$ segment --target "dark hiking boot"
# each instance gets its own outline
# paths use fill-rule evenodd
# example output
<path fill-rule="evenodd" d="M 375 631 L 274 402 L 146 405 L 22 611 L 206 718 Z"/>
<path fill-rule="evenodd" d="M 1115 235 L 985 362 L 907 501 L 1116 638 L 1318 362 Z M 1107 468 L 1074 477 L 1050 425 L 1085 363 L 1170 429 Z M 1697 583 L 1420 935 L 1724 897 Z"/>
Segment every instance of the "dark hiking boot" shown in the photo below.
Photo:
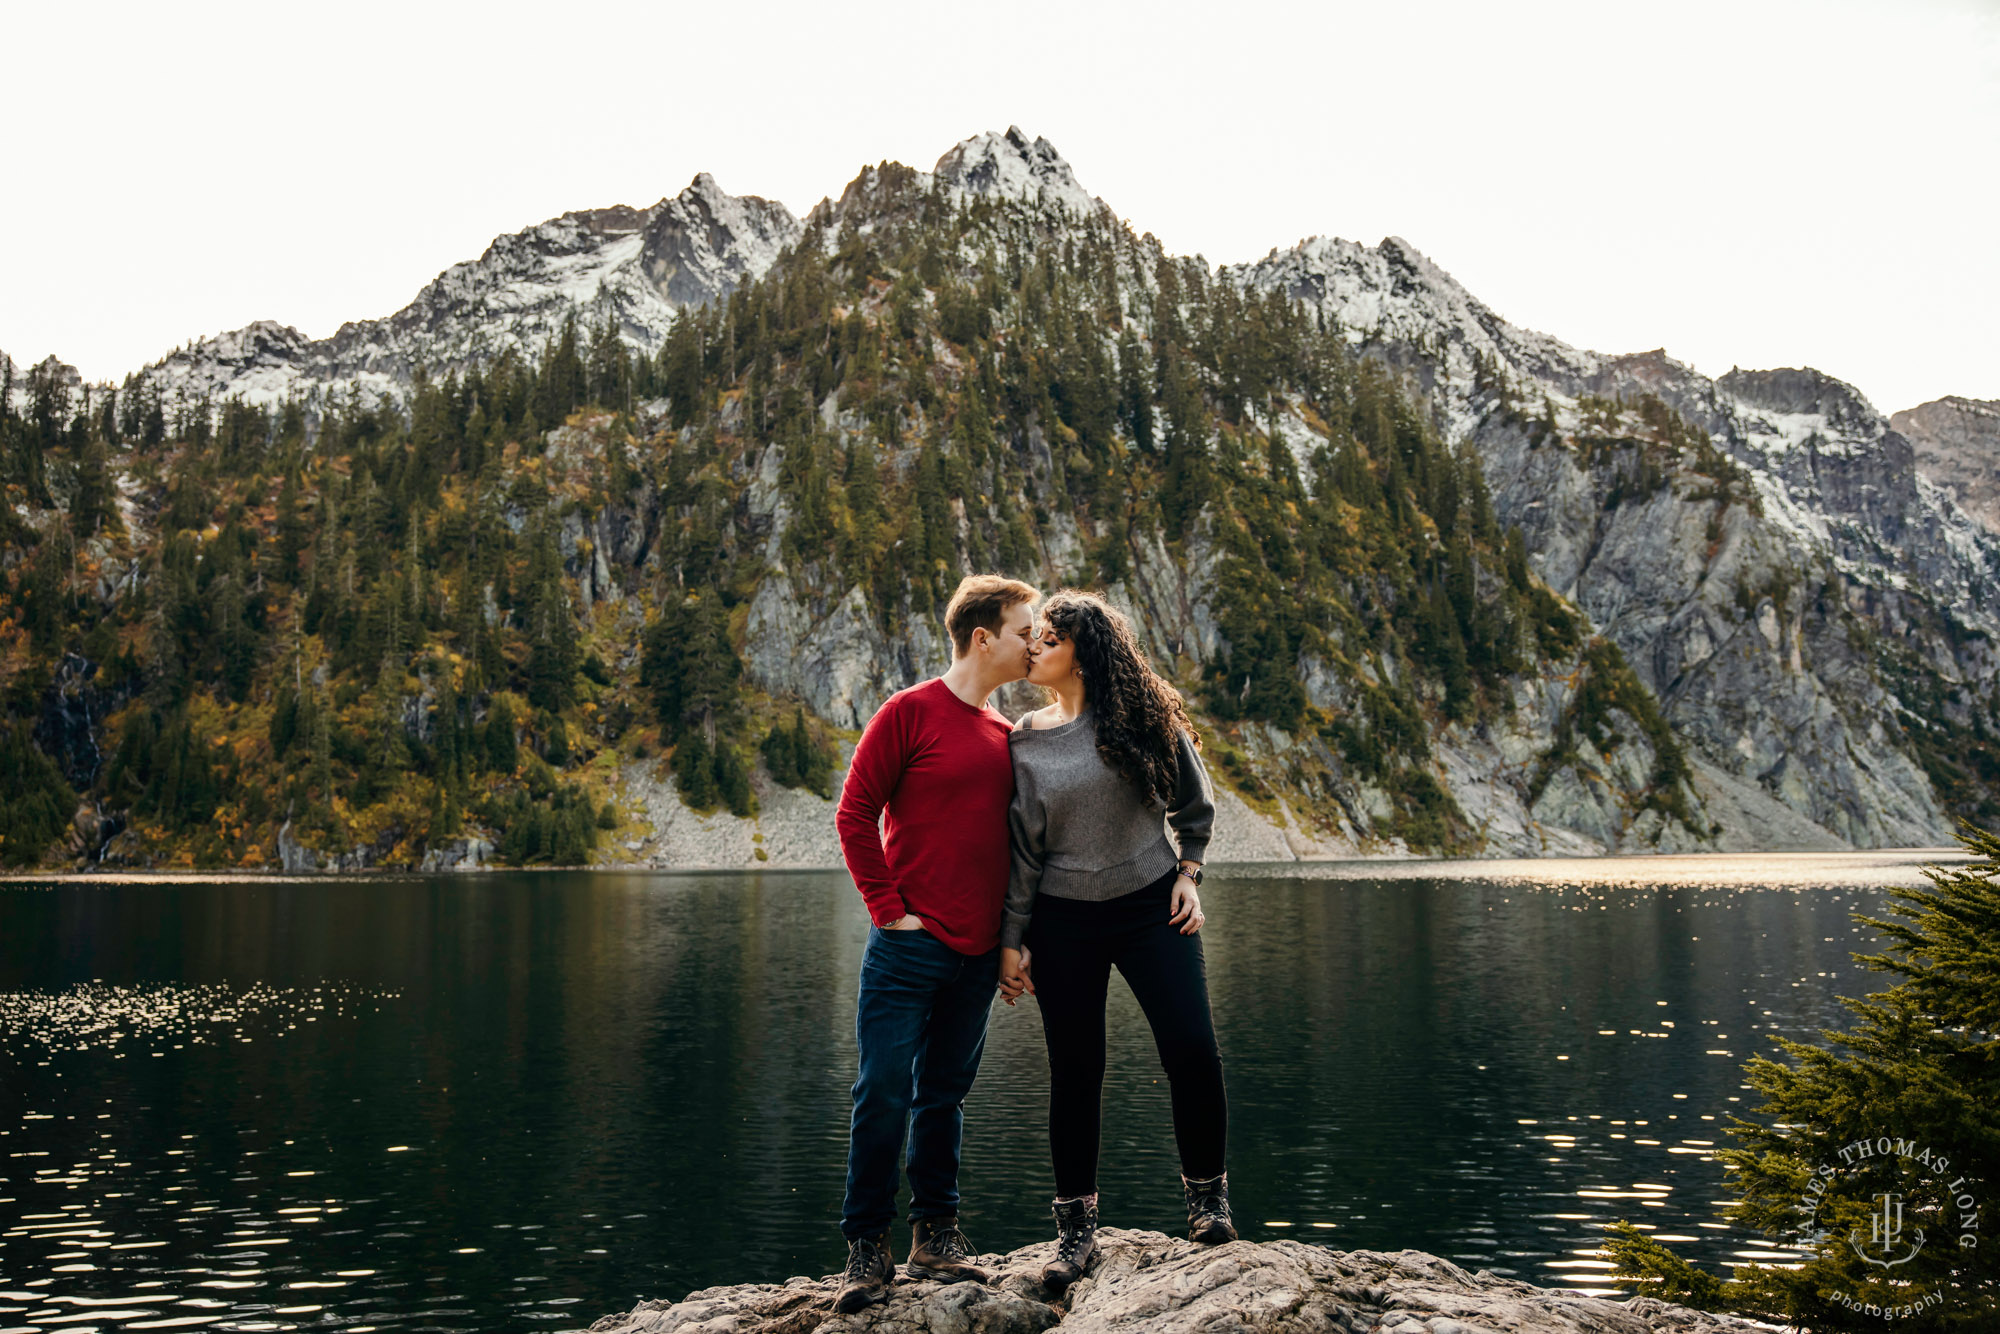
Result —
<path fill-rule="evenodd" d="M 1238 1235 L 1232 1223 L 1227 1189 L 1227 1178 L 1225 1173 L 1212 1178 L 1200 1180 L 1183 1177 L 1190 1240 L 1209 1246 L 1236 1240 Z"/>
<path fill-rule="evenodd" d="M 893 1262 L 888 1249 L 888 1236 L 886 1232 L 874 1238 L 861 1238 L 850 1241 L 848 1259 L 842 1283 L 835 1300 L 835 1309 L 842 1314 L 852 1314 L 888 1299 L 888 1287 L 894 1282 Z"/>
<path fill-rule="evenodd" d="M 954 1216 L 914 1219 L 911 1249 L 906 1262 L 906 1274 L 913 1279 L 932 1279 L 947 1282 L 971 1281 L 985 1283 L 991 1278 L 988 1272 L 970 1263 L 970 1247 Z"/>
<path fill-rule="evenodd" d="M 1042 1271 L 1042 1284 L 1059 1294 L 1082 1276 L 1093 1251 L 1098 1223 L 1097 1194 L 1087 1196 L 1055 1200 L 1053 1209 L 1058 1229 L 1055 1257 Z"/>

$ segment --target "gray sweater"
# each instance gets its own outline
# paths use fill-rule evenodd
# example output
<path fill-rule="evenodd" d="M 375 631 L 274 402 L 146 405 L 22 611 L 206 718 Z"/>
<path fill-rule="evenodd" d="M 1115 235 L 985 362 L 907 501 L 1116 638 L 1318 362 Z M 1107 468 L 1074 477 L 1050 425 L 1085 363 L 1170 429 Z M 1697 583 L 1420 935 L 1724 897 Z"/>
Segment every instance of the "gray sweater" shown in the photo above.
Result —
<path fill-rule="evenodd" d="M 1094 712 L 1087 706 L 1074 720 L 1051 729 L 1032 730 L 1023 719 L 1009 739 L 1016 787 L 1010 811 L 1012 865 L 1000 936 L 1002 947 L 1019 948 L 1038 894 L 1099 902 L 1135 891 L 1166 874 L 1180 860 L 1203 861 L 1215 813 L 1206 773 L 1191 737 L 1179 736 L 1179 778 L 1174 798 L 1165 810 L 1144 800 L 1138 787 L 1106 763 L 1096 748 Z M 1166 822 L 1176 830 L 1180 850 L 1177 858 L 1165 835 Z"/>

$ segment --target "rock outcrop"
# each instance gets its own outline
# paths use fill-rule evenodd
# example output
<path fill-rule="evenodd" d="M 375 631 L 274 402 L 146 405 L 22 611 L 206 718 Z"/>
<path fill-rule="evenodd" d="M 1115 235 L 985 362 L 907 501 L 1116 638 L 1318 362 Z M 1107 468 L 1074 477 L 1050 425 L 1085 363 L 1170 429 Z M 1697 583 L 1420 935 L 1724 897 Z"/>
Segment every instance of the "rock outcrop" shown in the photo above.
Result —
<path fill-rule="evenodd" d="M 2000 402 L 1951 396 L 1897 412 L 1889 419 L 1892 427 L 1914 446 L 1916 469 L 1952 496 L 1959 506 L 1990 530 L 2000 534 Z"/>
<path fill-rule="evenodd" d="M 1534 1286 L 1481 1271 L 1475 1274 L 1425 1252 L 1340 1252 L 1296 1241 L 1236 1242 L 1212 1249 L 1153 1232 L 1104 1229 L 1086 1276 L 1060 1298 L 1041 1286 L 1038 1275 L 1054 1249 L 1051 1242 L 980 1260 L 996 1273 L 991 1285 L 898 1281 L 887 1302 L 858 1315 L 838 1316 L 831 1309 L 838 1278 L 795 1277 L 785 1282 L 707 1288 L 676 1302 L 650 1301 L 591 1325 L 591 1334 L 857 1334 L 1032 1334 L 1058 1327 L 1073 1334 L 1286 1331 L 1344 1334 L 1721 1334 L 1767 1328 L 1641 1297 L 1622 1302 Z"/>

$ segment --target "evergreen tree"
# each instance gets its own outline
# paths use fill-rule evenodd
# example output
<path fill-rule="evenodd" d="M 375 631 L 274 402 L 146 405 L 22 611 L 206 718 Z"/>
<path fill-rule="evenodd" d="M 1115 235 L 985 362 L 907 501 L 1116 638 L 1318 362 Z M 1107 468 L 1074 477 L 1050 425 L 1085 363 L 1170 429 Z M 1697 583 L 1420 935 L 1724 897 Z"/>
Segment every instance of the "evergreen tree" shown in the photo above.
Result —
<path fill-rule="evenodd" d="M 528 578 L 526 620 L 530 651 L 526 669 L 525 693 L 532 706 L 558 713 L 575 701 L 580 651 L 554 526 L 544 520 L 534 541 Z"/>
<path fill-rule="evenodd" d="M 371 734 L 371 761 L 383 770 L 395 771 L 407 768 L 411 762 L 404 719 L 404 666 L 399 656 L 393 650 L 384 652 L 378 669 L 372 703 Z"/>
<path fill-rule="evenodd" d="M 310 736 L 312 748 L 309 790 L 313 795 L 316 812 L 323 818 L 330 814 L 333 796 L 332 745 L 332 706 L 323 688 L 316 687 L 307 697 L 313 704 L 309 717 L 303 721 L 310 725 L 302 729 Z"/>
<path fill-rule="evenodd" d="M 1746 1076 L 1764 1100 L 1752 1119 L 1734 1118 L 1730 1130 L 1740 1146 L 1722 1152 L 1738 1219 L 1783 1243 L 1811 1245 L 1812 1257 L 1797 1267 L 1744 1264 L 1725 1281 L 1680 1259 L 1636 1228 L 1624 1226 L 1606 1242 L 1624 1277 L 1682 1302 L 1717 1310 L 1736 1310 L 1819 1331 L 1880 1329 L 1884 1320 L 1834 1299 L 1837 1292 L 1879 1308 L 1902 1307 L 1926 1292 L 1942 1293 L 1944 1304 L 1925 1313 L 1929 1326 L 1983 1332 L 2000 1320 L 2000 1260 L 1992 1246 L 1956 1244 L 1972 1211 L 2000 1174 L 2000 883 L 2000 835 L 1967 827 L 1959 839 L 1975 859 L 1962 865 L 1927 867 L 1928 888 L 1890 890 L 1892 919 L 1855 918 L 1880 932 L 1886 948 L 1860 958 L 1870 969 L 1899 979 L 1884 992 L 1843 1001 L 1855 1020 L 1850 1030 L 1825 1032 L 1825 1046 L 1776 1038 L 1785 1061 L 1753 1057 Z M 1926 1242 L 1909 1261 L 1890 1268 L 1865 1263 L 1848 1241 L 1851 1230 L 1867 1235 L 1875 1195 L 1884 1191 L 1901 1191 L 1908 1227 L 1925 1229 Z M 1851 1146 L 1886 1136 L 1948 1156 L 1945 1167 L 1912 1174 L 1896 1152 L 1859 1157 Z M 1827 1189 L 1822 1168 L 1852 1170 L 1841 1190 Z M 1811 1214 L 1800 1202 L 1817 1195 L 1824 1200 Z"/>
<path fill-rule="evenodd" d="M 640 681 L 652 694 L 655 709 L 669 736 L 677 741 L 698 730 L 704 734 L 704 746 L 717 729 L 734 723 L 740 696 L 741 661 L 729 639 L 727 615 L 717 594 L 694 594 L 666 607 L 645 635 Z"/>
<path fill-rule="evenodd" d="M 715 756 L 703 732 L 698 729 L 689 732 L 675 749 L 674 771 L 681 800 L 691 809 L 704 811 L 716 805 L 717 791 L 714 774 Z"/>
<path fill-rule="evenodd" d="M 115 533 L 122 529 L 115 503 L 115 491 L 110 471 L 108 450 L 102 436 L 94 436 L 86 447 L 78 467 L 76 485 L 70 503 L 70 526 L 79 542 L 94 537 L 103 528 Z"/>
<path fill-rule="evenodd" d="M 790 726 L 781 723 L 772 726 L 760 748 L 766 768 L 773 780 L 783 786 L 808 789 L 825 796 L 836 758 L 832 745 L 821 742 L 809 729 L 802 707 L 796 707 Z"/>
<path fill-rule="evenodd" d="M 531 409 L 537 430 L 524 430 L 523 434 L 531 438 L 538 432 L 561 424 L 572 410 L 584 401 L 588 380 L 588 370 L 579 352 L 575 316 L 567 317 L 559 333 L 545 349 L 537 375 Z"/>
<path fill-rule="evenodd" d="M 0 863 L 13 867 L 34 866 L 48 849 L 68 828 L 79 799 L 54 763 L 35 746 L 27 723 L 17 721 L 0 721 Z"/>
<path fill-rule="evenodd" d="M 310 534 L 302 513 L 302 496 L 299 476 L 295 469 L 287 469 L 276 504 L 277 553 L 274 572 L 279 581 L 295 584 L 300 578 L 302 553 L 309 547 Z"/>
<path fill-rule="evenodd" d="M 753 814 L 756 808 L 752 792 L 749 770 L 734 746 L 723 745 L 715 749 L 713 765 L 713 784 L 715 793 L 734 815 L 743 818 Z"/>
<path fill-rule="evenodd" d="M 489 711 L 483 730 L 484 752 L 487 770 L 503 775 L 513 774 L 519 762 L 515 729 L 516 721 L 506 697 L 496 697 Z"/>
<path fill-rule="evenodd" d="M 544 739 L 542 757 L 551 765 L 559 768 L 570 763 L 571 753 L 567 728 L 559 716 L 544 710 L 538 717 L 536 726 Z"/>
<path fill-rule="evenodd" d="M 773 780 L 782 786 L 797 787 L 801 784 L 794 734 L 781 724 L 770 729 L 760 749 L 767 771 Z"/>

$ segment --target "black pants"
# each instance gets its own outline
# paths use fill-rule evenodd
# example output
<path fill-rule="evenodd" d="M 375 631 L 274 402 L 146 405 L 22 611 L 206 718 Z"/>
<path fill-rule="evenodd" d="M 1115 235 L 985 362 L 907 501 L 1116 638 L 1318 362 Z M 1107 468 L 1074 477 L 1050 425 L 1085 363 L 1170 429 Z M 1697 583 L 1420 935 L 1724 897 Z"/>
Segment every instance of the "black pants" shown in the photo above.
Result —
<path fill-rule="evenodd" d="M 1057 1196 L 1064 1198 L 1094 1193 L 1100 1140 L 1102 1084 L 1106 1066 L 1106 1002 L 1110 968 L 1119 968 L 1148 1019 L 1170 1087 L 1174 1126 L 1183 1174 L 1201 1180 L 1224 1172 L 1227 1106 L 1221 1062 L 1210 1011 L 1200 935 L 1184 935 L 1168 921 L 1173 872 L 1144 888 L 1112 900 L 1095 902 L 1039 896 L 1026 940 L 1051 1069 L 1050 1136 Z"/>

